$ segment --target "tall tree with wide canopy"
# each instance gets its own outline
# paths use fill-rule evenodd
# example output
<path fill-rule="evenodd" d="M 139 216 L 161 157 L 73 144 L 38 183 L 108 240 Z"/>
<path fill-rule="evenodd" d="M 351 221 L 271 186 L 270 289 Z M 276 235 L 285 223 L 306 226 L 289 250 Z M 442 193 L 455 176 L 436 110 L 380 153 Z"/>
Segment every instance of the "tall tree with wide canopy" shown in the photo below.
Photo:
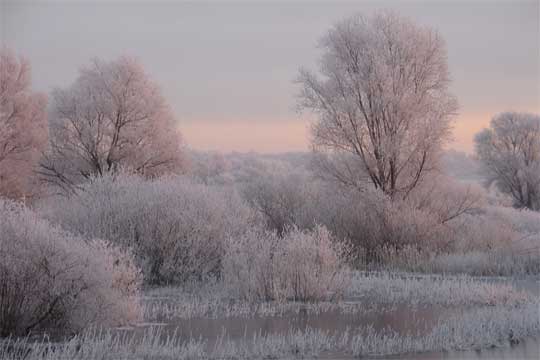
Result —
<path fill-rule="evenodd" d="M 46 113 L 47 99 L 44 95 L 31 90 L 31 67 L 27 60 L 17 57 L 10 49 L 5 48 L 0 50 L 0 195 L 12 198 L 28 197 L 35 194 L 34 170 L 40 155 L 46 145 L 47 135 Z"/>
<path fill-rule="evenodd" d="M 438 33 L 430 28 L 418 26 L 409 20 L 390 13 L 379 13 L 369 17 L 356 15 L 339 22 L 323 37 L 320 44 L 323 54 L 320 60 L 319 75 L 306 70 L 300 70 L 299 82 L 302 86 L 300 108 L 314 111 L 318 116 L 312 127 L 312 145 L 326 173 L 342 183 L 362 189 L 370 182 L 376 187 L 392 197 L 399 196 L 404 197 L 421 182 L 425 175 L 436 168 L 441 149 L 450 136 L 452 119 L 457 110 L 457 102 L 447 89 L 450 84 L 445 43 Z"/>
<path fill-rule="evenodd" d="M 96 59 L 87 67 L 82 69 L 74 84 L 66 89 L 57 89 L 53 92 L 50 119 L 50 135 L 49 150 L 40 162 L 40 174 L 43 181 L 68 191 L 78 184 L 94 176 L 101 176 L 106 173 L 115 172 L 122 168 L 147 176 L 154 176 L 169 172 L 178 172 L 182 167 L 184 158 L 179 134 L 173 114 L 156 84 L 150 80 L 140 64 L 136 60 L 126 57 L 122 57 L 114 61 L 108 62 Z"/>

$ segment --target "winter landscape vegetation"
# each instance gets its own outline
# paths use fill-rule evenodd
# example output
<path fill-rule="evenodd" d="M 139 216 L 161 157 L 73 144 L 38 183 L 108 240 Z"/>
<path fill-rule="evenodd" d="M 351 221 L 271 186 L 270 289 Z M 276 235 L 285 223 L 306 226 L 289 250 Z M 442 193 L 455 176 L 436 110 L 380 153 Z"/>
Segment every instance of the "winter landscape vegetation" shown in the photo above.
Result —
<path fill-rule="evenodd" d="M 438 30 L 392 10 L 344 15 L 319 35 L 317 67 L 303 68 L 301 62 L 292 86 L 298 95 L 292 100 L 301 114 L 311 114 L 306 151 L 273 153 L 208 151 L 191 148 L 189 137 L 179 133 L 177 116 L 158 83 L 135 54 L 89 59 L 67 85 L 45 94 L 35 90 L 31 79 L 40 76 L 16 46 L 1 48 L 0 61 L 0 359 L 301 359 L 408 358 L 511 359 L 540 357 L 540 115 L 518 108 L 492 114 L 487 126 L 474 134 L 474 151 L 467 153 L 450 149 L 460 98 L 452 93 L 446 41 Z"/>

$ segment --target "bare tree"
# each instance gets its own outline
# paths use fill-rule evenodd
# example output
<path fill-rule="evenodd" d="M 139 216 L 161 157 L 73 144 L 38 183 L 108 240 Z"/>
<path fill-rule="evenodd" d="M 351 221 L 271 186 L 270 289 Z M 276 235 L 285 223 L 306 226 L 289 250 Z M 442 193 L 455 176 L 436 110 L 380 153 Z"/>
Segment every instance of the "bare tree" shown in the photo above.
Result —
<path fill-rule="evenodd" d="M 0 195 L 15 198 L 31 195 L 33 191 L 33 170 L 38 160 L 40 152 L 45 148 L 47 136 L 46 123 L 46 99 L 44 95 L 33 92 L 30 88 L 31 78 L 30 74 L 31 70 L 28 62 L 22 58 L 17 58 L 9 49 L 1 49 L 0 54 Z"/>
<path fill-rule="evenodd" d="M 115 171 L 122 167 L 147 176 L 158 175 L 165 172 L 173 172 L 181 168 L 183 161 L 180 135 L 176 128 L 175 119 L 157 85 L 150 80 L 140 64 L 131 58 L 122 57 L 115 61 L 109 62 L 94 60 L 90 66 L 81 70 L 79 76 L 73 85 L 67 89 L 56 89 L 53 93 L 52 107 L 50 117 L 50 142 L 49 150 L 40 162 L 40 173 L 42 181 L 58 186 L 64 190 L 72 189 L 74 185 L 92 177 Z"/>
<path fill-rule="evenodd" d="M 482 130 L 475 136 L 476 153 L 483 164 L 489 183 L 495 183 L 501 192 L 510 195 L 513 199 L 516 207 L 540 211 L 540 116 L 526 113 L 505 112 L 496 116 L 491 121 L 490 128 Z"/>
<path fill-rule="evenodd" d="M 314 110 L 319 116 L 312 126 L 312 147 L 328 162 L 345 161 L 340 165 L 325 165 L 333 177 L 342 183 L 360 188 L 365 187 L 366 180 L 392 197 L 398 194 L 405 197 L 437 164 L 441 148 L 450 135 L 452 117 L 457 109 L 457 101 L 448 91 L 449 77 L 444 40 L 432 29 L 418 26 L 408 20 L 389 13 L 381 13 L 368 18 L 359 15 L 348 18 L 336 24 L 321 41 L 323 55 L 320 61 L 320 76 L 305 70 L 300 71 L 299 82 L 303 87 L 300 104 L 300 108 Z"/>

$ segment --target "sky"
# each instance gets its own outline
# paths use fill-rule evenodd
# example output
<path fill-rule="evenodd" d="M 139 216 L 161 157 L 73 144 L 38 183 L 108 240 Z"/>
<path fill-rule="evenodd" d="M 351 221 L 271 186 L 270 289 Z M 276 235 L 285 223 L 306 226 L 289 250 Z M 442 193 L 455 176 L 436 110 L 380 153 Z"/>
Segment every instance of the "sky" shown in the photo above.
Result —
<path fill-rule="evenodd" d="M 389 9 L 437 29 L 446 40 L 450 73 L 452 79 L 451 90 L 458 98 L 460 109 L 455 123 L 454 140 L 448 147 L 467 152 L 472 151 L 474 133 L 487 126 L 493 114 L 509 110 L 540 113 L 540 1 L 441 0 L 423 1 L 252 1 L 248 2 L 216 1 L 183 2 L 179 1 L 90 1 L 0 0 L 0 39 L 3 44 L 31 61 L 34 90 L 48 93 L 56 87 L 66 87 L 75 80 L 79 69 L 95 57 L 112 60 L 122 55 L 134 56 L 140 60 L 148 73 L 161 87 L 175 114 L 185 142 L 189 147 L 200 150 L 276 152 L 305 151 L 309 149 L 308 125 L 313 115 L 298 112 L 296 105 L 299 87 L 294 81 L 300 67 L 315 69 L 320 53 L 316 43 L 336 21 L 355 13 L 369 14 L 378 10 Z"/>

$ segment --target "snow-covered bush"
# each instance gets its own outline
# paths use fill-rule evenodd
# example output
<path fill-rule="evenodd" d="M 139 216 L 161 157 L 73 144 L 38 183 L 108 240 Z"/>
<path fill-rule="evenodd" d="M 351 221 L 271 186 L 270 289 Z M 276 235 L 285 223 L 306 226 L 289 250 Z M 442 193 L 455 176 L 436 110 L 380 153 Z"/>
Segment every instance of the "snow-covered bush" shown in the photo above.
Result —
<path fill-rule="evenodd" d="M 540 216 L 537 212 L 500 207 L 490 206 L 480 208 L 473 214 L 464 214 L 447 225 L 446 242 L 448 246 L 440 247 L 438 251 L 413 247 L 406 247 L 398 252 L 391 248 L 385 248 L 383 252 L 383 263 L 388 267 L 405 270 L 444 273 L 464 273 L 472 275 L 501 275 L 536 274 L 540 273 Z"/>
<path fill-rule="evenodd" d="M 484 209 L 486 214 L 496 221 L 504 221 L 512 226 L 512 228 L 522 233 L 540 236 L 540 213 L 525 209 L 516 209 L 511 207 L 495 206 L 489 206 Z"/>
<path fill-rule="evenodd" d="M 377 260 L 381 248 L 391 246 L 399 249 L 407 245 L 413 245 L 421 247 L 435 247 L 434 242 L 442 237 L 441 233 L 444 229 L 441 225 L 438 217 L 432 212 L 417 208 L 410 203 L 400 200 L 392 200 L 381 192 L 370 190 L 361 193 L 353 189 L 349 189 L 314 178 L 306 171 L 295 169 L 285 168 L 284 171 L 266 171 L 263 175 L 253 179 L 242 186 L 242 193 L 249 203 L 263 217 L 267 229 L 281 235 L 290 227 L 297 227 L 304 230 L 312 230 L 319 224 L 324 225 L 337 239 L 350 241 L 354 246 L 356 253 L 362 261 L 369 262 Z"/>
<path fill-rule="evenodd" d="M 140 265 L 147 283 L 178 283 L 194 279 L 198 280 L 211 275 L 218 275 L 221 264 L 224 241 L 230 236 L 238 236 L 255 220 L 251 210 L 232 189 L 224 187 L 214 187 L 194 183 L 182 177 L 170 177 L 148 180 L 132 175 L 121 174 L 117 176 L 107 176 L 94 179 L 68 198 L 52 198 L 41 208 L 47 218 L 71 231 L 86 237 L 100 237 L 125 247 L 132 247 Z"/>
<path fill-rule="evenodd" d="M 0 336 L 22 335 L 39 330 L 49 330 L 69 332 L 79 331 L 90 325 L 111 326 L 137 321 L 142 314 L 137 298 L 141 277 L 130 254 L 101 240 L 84 240 L 53 226 L 22 205 L 0 199 Z"/>
<path fill-rule="evenodd" d="M 496 219 L 490 216 L 483 209 L 477 214 L 464 216 L 453 224 L 452 228 L 454 245 L 447 250 L 456 251 L 489 251 L 506 247 L 510 247 L 512 243 L 518 240 L 521 234 L 514 229 L 507 219 L 503 218 Z"/>
<path fill-rule="evenodd" d="M 366 263 L 376 262 L 380 260 L 382 250 L 392 248 L 398 251 L 406 247 L 414 247 L 424 251 L 442 251 L 451 248 L 458 239 L 453 232 L 454 224 L 464 216 L 475 212 L 479 206 L 484 205 L 484 192 L 477 186 L 462 184 L 442 174 L 434 175 L 430 179 L 425 179 L 404 198 L 398 197 L 393 198 L 375 189 L 365 188 L 361 191 L 338 183 L 322 180 L 305 169 L 283 165 L 279 168 L 267 164 L 259 176 L 242 185 L 242 192 L 248 201 L 263 217 L 269 230 L 276 231 L 280 234 L 288 227 L 293 226 L 303 229 L 313 229 L 317 223 L 326 226 L 337 238 L 349 240 L 355 247 L 359 259 Z"/>
<path fill-rule="evenodd" d="M 318 224 L 324 225 L 337 239 L 349 241 L 354 247 L 356 266 L 389 266 L 394 268 L 422 270 L 433 269 L 457 272 L 461 269 L 465 272 L 484 273 L 534 272 L 540 262 L 537 249 L 540 245 L 540 215 L 534 212 L 486 205 L 486 192 L 474 184 L 464 184 L 441 174 L 425 180 L 404 199 L 389 197 L 378 191 L 366 189 L 362 192 L 315 178 L 308 171 L 283 165 L 278 167 L 267 164 L 258 176 L 242 184 L 242 193 L 263 218 L 267 228 L 280 234 L 288 227 L 293 226 L 303 230 L 311 230 Z M 478 258 L 479 262 L 466 267 L 462 261 L 453 265 L 454 254 L 467 254 L 466 259 Z M 482 267 L 494 259 L 499 259 L 499 267 Z M 521 266 L 510 266 L 521 257 Z M 487 253 L 480 260 L 477 253 Z M 433 262 L 436 257 L 440 262 Z"/>
<path fill-rule="evenodd" d="M 227 250 L 223 263 L 223 271 L 224 281 L 234 295 L 249 300 L 289 300 L 300 301 L 329 300 L 341 297 L 349 280 L 349 273 L 346 262 L 349 250 L 346 244 L 336 241 L 324 227 L 317 227 L 312 231 L 302 231 L 295 228 L 290 229 L 280 237 L 274 232 L 267 232 L 260 230 L 253 230 L 239 237 L 229 239 Z"/>
<path fill-rule="evenodd" d="M 444 174 L 435 174 L 425 179 L 409 193 L 405 200 L 414 208 L 428 212 L 437 217 L 438 222 L 443 223 L 448 223 L 464 214 L 475 213 L 477 209 L 486 204 L 486 191 L 479 184 L 471 183 L 464 183 Z"/>
<path fill-rule="evenodd" d="M 284 164 L 275 164 L 271 166 L 267 164 L 267 167 L 262 170 L 260 174 L 241 186 L 243 195 L 251 206 L 261 215 L 270 231 L 275 231 L 281 236 L 287 228 L 294 226 L 305 228 L 310 228 L 314 226 L 315 216 L 311 210 L 310 204 L 316 194 L 316 185 L 308 172 L 294 169 Z"/>
<path fill-rule="evenodd" d="M 436 214 L 413 206 L 408 202 L 400 200 L 392 200 L 380 192 L 374 191 L 368 191 L 361 193 L 344 189 L 337 189 L 323 185 L 315 196 L 310 210 L 305 212 L 312 214 L 312 218 L 317 222 L 325 226 L 339 239 L 348 239 L 354 247 L 359 266 L 381 261 L 381 252 L 385 249 L 391 248 L 399 252 L 406 247 L 433 249 L 439 247 L 440 240 L 446 237 L 447 228 L 440 223 Z"/>
<path fill-rule="evenodd" d="M 498 206 L 489 206 L 481 209 L 477 214 L 465 216 L 454 228 L 458 242 L 451 253 L 441 254 L 430 261 L 430 268 L 437 272 L 458 273 L 466 273 L 476 275 L 497 275 L 540 274 L 540 214 L 533 211 L 521 210 Z"/>
<path fill-rule="evenodd" d="M 223 154 L 215 152 L 207 152 L 193 151 L 193 150 L 189 152 L 189 164 L 188 175 L 200 182 L 206 184 L 223 184 L 227 182 L 226 174 L 230 166 L 227 160 Z"/>

